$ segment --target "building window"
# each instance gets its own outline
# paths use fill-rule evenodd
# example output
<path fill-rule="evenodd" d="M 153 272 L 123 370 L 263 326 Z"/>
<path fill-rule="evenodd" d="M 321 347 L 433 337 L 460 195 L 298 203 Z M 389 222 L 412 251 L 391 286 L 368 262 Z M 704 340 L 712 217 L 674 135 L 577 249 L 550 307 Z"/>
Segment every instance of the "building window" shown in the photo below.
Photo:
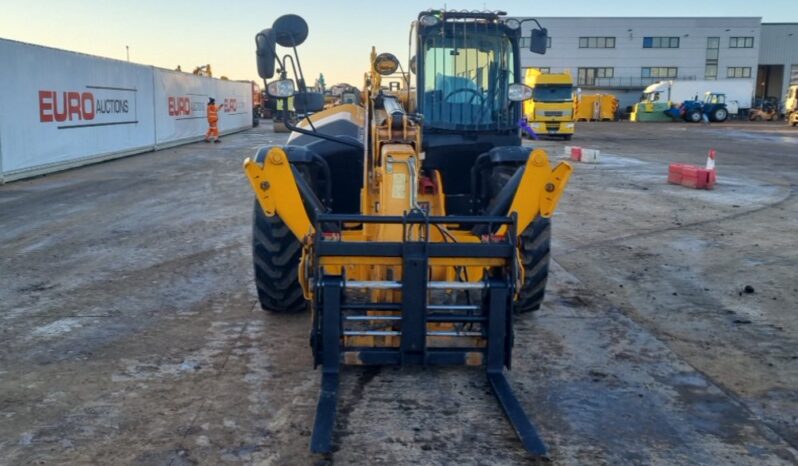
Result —
<path fill-rule="evenodd" d="M 751 78 L 751 67 L 727 67 L 727 78 Z"/>
<path fill-rule="evenodd" d="M 615 48 L 615 37 L 579 37 L 579 48 Z"/>
<path fill-rule="evenodd" d="M 729 48 L 754 48 L 754 37 L 730 37 Z"/>
<path fill-rule="evenodd" d="M 600 67 L 598 68 L 578 68 L 578 84 L 591 86 L 596 84 L 596 78 L 614 78 L 614 68 L 610 67 Z"/>
<path fill-rule="evenodd" d="M 707 37 L 707 46 L 705 68 L 705 79 L 709 80 L 713 80 L 717 79 L 720 41 L 720 37 Z"/>
<path fill-rule="evenodd" d="M 643 67 L 641 70 L 641 78 L 676 78 L 678 75 L 678 67 Z"/>
<path fill-rule="evenodd" d="M 794 64 L 791 66 L 790 83 L 791 85 L 796 84 L 798 84 L 798 64 Z"/>
<path fill-rule="evenodd" d="M 643 37 L 643 48 L 680 48 L 680 37 Z"/>
<path fill-rule="evenodd" d="M 521 50 L 525 49 L 528 50 L 530 46 L 530 40 L 532 40 L 528 37 L 522 37 L 519 42 L 519 46 Z M 552 40 L 551 36 L 547 37 L 547 48 L 551 48 Z"/>

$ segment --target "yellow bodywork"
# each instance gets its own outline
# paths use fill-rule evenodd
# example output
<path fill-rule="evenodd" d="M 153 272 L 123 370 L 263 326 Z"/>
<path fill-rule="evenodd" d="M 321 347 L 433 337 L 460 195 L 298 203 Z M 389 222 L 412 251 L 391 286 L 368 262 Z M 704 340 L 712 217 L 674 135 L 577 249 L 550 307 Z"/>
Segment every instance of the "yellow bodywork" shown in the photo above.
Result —
<path fill-rule="evenodd" d="M 414 210 L 421 210 L 432 216 L 446 216 L 444 187 L 439 172 L 434 171 L 431 177 L 422 176 L 421 167 L 423 160 L 421 126 L 405 115 L 400 123 L 369 103 L 379 90 L 379 76 L 373 69 L 370 74 L 372 87 L 364 90 L 366 108 L 349 104 L 331 108 L 313 115 L 310 120 L 317 122 L 345 111 L 350 119 L 370 122 L 364 135 L 364 184 L 361 190 L 361 211 L 363 215 L 400 216 Z M 306 211 L 287 155 L 280 147 L 274 147 L 269 151 L 262 164 L 248 158 L 244 162 L 244 170 L 266 216 L 278 215 L 304 247 L 299 276 L 306 298 L 312 301 L 314 293 L 311 269 L 322 267 L 325 274 L 344 275 L 347 280 L 375 281 L 397 279 L 402 276 L 402 257 L 370 257 L 324 256 L 319 258 L 319 263 L 313 264 L 314 227 Z M 545 150 L 535 149 L 526 163 L 525 170 L 511 204 L 508 216 L 516 215 L 516 232 L 518 236 L 538 216 L 549 217 L 553 214 L 573 169 L 568 163 L 562 162 L 552 169 Z M 365 224 L 348 225 L 333 237 L 322 239 L 346 242 L 395 242 L 424 240 L 430 242 L 484 243 L 492 241 L 491 235 L 478 235 L 451 225 L 444 225 L 439 228 L 408 228 L 404 239 L 402 224 Z M 519 251 L 513 264 L 504 259 L 472 257 L 429 257 L 429 279 L 445 281 L 465 280 L 473 282 L 480 281 L 491 269 L 515 267 L 522 282 L 523 276 Z M 394 347 L 399 345 L 399 336 L 344 336 L 347 346 L 370 347 Z M 372 302 L 401 303 L 400 290 L 368 290 Z M 452 338 L 429 336 L 429 346 L 446 346 Z M 358 363 L 357 353 L 345 355 L 346 362 Z M 475 365 L 482 362 L 481 352 L 468 360 Z M 396 311 L 375 311 L 367 311 L 371 315 L 396 314 Z M 429 330 L 439 329 L 442 324 L 429 323 Z M 506 227 L 502 227 L 495 236 L 506 236 Z M 482 339 L 474 336 L 473 344 L 479 348 Z M 334 180 L 343 183 L 349 180 Z"/>

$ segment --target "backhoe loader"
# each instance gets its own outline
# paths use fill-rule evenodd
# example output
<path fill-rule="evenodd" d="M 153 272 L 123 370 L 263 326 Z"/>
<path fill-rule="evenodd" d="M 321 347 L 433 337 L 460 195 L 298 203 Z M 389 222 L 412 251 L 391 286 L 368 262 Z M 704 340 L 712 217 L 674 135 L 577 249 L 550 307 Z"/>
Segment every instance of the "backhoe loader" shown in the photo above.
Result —
<path fill-rule="evenodd" d="M 289 127 L 292 132 L 284 146 L 261 147 L 243 166 L 254 192 L 253 257 L 258 298 L 263 309 L 274 312 L 298 312 L 310 307 L 313 363 L 323 369 L 310 449 L 318 453 L 330 453 L 341 365 L 455 365 L 484 366 L 489 384 L 523 445 L 535 457 L 546 456 L 546 447 L 515 396 L 503 371 L 509 369 L 513 344 L 513 312 L 531 312 L 541 307 L 549 266 L 550 220 L 573 169 L 565 161 L 552 169 L 545 150 L 521 146 L 519 126 L 522 102 L 531 97 L 531 89 L 521 83 L 519 40 L 523 21 L 533 21 L 538 26 L 530 31 L 530 50 L 536 53 L 546 53 L 546 30 L 536 21 L 507 18 L 505 13 L 425 10 L 411 23 L 409 73 L 395 55 L 372 50 L 360 105 L 346 104 L 318 111 Z M 307 91 L 296 48 L 308 38 L 308 26 L 300 16 L 285 15 L 256 35 L 258 70 L 263 79 L 279 76 L 268 85 L 268 95 L 280 99 L 294 98 L 295 105 L 311 107 L 317 99 Z M 399 79 L 401 86 L 385 85 L 389 78 Z M 279 45 L 294 53 L 276 53 Z"/>

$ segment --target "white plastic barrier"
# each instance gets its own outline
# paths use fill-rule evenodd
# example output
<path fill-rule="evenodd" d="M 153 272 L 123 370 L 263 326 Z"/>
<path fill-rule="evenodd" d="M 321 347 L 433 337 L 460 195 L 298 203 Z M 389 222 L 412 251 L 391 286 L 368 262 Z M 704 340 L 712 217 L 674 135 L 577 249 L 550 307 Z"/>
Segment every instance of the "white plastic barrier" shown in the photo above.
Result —
<path fill-rule="evenodd" d="M 207 129 L 205 107 L 209 96 L 215 97 L 218 104 L 223 104 L 218 127 L 222 133 L 251 128 L 252 110 L 250 83 L 219 80 L 77 53 L 0 39 L 0 103 L 0 182 L 41 174 L 116 157 L 154 150 L 165 145 L 173 145 L 199 139 Z M 190 100 L 188 115 L 181 114 L 187 96 Z"/>

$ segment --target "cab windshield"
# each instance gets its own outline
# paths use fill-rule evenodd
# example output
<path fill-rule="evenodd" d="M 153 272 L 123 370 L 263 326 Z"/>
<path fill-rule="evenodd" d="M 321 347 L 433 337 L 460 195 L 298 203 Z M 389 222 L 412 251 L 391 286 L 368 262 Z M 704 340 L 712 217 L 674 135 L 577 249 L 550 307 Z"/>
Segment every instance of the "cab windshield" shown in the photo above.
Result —
<path fill-rule="evenodd" d="M 514 81 L 513 66 L 514 62 L 512 43 L 507 37 L 493 31 L 475 32 L 459 27 L 454 31 L 449 31 L 447 26 L 443 34 L 433 34 L 423 39 L 423 57 L 424 61 L 422 110 L 426 126 L 448 129 L 485 129 L 511 126 L 513 122 L 507 93 L 508 85 Z"/>
<path fill-rule="evenodd" d="M 533 98 L 534 102 L 562 102 L 571 101 L 573 97 L 572 95 L 573 89 L 571 85 L 537 85 L 534 87 Z"/>

